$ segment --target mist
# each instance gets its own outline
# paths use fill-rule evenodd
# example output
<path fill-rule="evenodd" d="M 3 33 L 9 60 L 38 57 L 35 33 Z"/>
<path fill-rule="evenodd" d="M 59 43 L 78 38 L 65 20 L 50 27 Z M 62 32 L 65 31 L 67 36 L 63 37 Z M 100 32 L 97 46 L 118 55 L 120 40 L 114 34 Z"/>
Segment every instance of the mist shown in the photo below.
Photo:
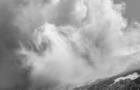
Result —
<path fill-rule="evenodd" d="M 91 82 L 101 79 L 109 77 L 134 69 L 139 69 L 139 50 L 140 50 L 139 46 L 140 42 L 139 38 L 140 34 L 139 28 L 139 24 L 135 23 L 131 25 L 128 24 L 126 19 L 122 16 L 125 9 L 125 3 L 115 4 L 114 5 L 113 0 L 48 0 L 19 0 L 21 1 L 13 0 L 6 0 L 4 1 L 0 1 L 0 35 L 1 39 L 0 46 L 1 73 L 0 74 L 0 88 L 10 88 L 16 86 L 17 84 L 21 86 L 25 86 L 24 82 L 25 83 L 29 82 L 30 84 L 29 89 L 44 88 L 54 90 L 65 90 Z"/>

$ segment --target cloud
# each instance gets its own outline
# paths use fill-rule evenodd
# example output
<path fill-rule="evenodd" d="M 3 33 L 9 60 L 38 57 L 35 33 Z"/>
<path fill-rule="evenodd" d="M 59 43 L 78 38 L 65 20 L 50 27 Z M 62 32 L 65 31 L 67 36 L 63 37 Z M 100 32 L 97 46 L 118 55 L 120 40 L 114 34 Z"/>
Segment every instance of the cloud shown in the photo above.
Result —
<path fill-rule="evenodd" d="M 14 86 L 20 83 L 21 85 L 27 81 L 31 82 L 30 88 L 34 90 L 34 89 L 38 87 L 51 88 L 59 90 L 58 88 L 62 87 L 69 88 L 83 84 L 84 84 L 90 81 L 94 81 L 100 78 L 104 78 L 119 74 L 129 69 L 127 68 L 134 68 L 133 66 L 136 62 L 139 63 L 139 39 L 136 38 L 139 37 L 139 26 L 137 27 L 131 27 L 127 24 L 127 20 L 122 16 L 122 11 L 125 5 L 121 4 L 115 5 L 112 0 L 52 0 L 7 0 L 3 1 L 0 1 L 0 37 L 0 53 L 1 63 L 0 67 L 1 75 L 0 87 L 5 88 L 9 86 L 9 88 Z M 25 80 L 22 76 L 22 69 L 29 70 L 29 78 Z M 22 65 L 16 62 L 22 62 Z"/>
<path fill-rule="evenodd" d="M 134 41 L 136 41 L 135 34 L 131 36 L 132 32 L 137 32 L 135 28 L 130 28 L 133 30 L 131 33 L 127 31 L 128 29 L 127 21 L 123 18 L 121 13 L 124 8 L 124 4 L 120 4 L 116 5 L 110 0 L 91 0 L 87 1 L 83 0 L 61 0 L 56 3 L 49 2 L 45 4 L 40 3 L 32 2 L 23 8 L 24 16 L 21 16 L 23 21 L 21 25 L 25 25 L 25 27 L 30 28 L 30 23 L 32 27 L 35 23 L 40 23 L 40 21 L 45 24 L 40 27 L 35 29 L 31 34 L 33 39 L 33 42 L 31 46 L 33 48 L 29 50 L 23 44 L 18 52 L 26 56 L 25 63 L 24 61 L 25 68 L 31 67 L 31 77 L 34 83 L 33 87 L 39 86 L 44 87 L 51 88 L 55 89 L 62 86 L 66 87 L 67 86 L 75 86 L 80 85 L 86 83 L 91 80 L 93 81 L 100 78 L 104 78 L 112 76 L 123 72 L 132 64 L 138 61 L 134 59 L 138 56 L 134 56 L 135 53 L 139 53 L 139 50 L 134 49 L 140 45 Z M 128 37 L 129 38 L 133 38 L 133 40 L 129 41 Z M 130 44 L 134 44 L 131 47 Z M 20 21 L 20 17 L 18 20 Z"/>
<path fill-rule="evenodd" d="M 22 70 L 17 62 L 20 62 L 16 59 L 18 59 L 17 55 L 14 53 L 17 47 L 19 47 L 18 43 L 18 39 L 19 41 L 21 37 L 20 38 L 21 34 L 19 32 L 18 26 L 17 28 L 13 23 L 14 20 L 16 15 L 16 5 L 21 1 L 19 0 L 18 2 L 14 0 L 0 0 L 0 89 L 7 88 L 15 87 L 18 83 L 18 85 L 22 85 L 25 80 L 23 78 Z"/>
<path fill-rule="evenodd" d="M 136 79 L 140 76 L 136 73 L 134 73 L 127 76 L 123 77 L 120 77 L 114 80 L 114 83 L 116 83 L 120 81 L 121 80 L 127 80 L 125 79 L 135 80 Z"/>

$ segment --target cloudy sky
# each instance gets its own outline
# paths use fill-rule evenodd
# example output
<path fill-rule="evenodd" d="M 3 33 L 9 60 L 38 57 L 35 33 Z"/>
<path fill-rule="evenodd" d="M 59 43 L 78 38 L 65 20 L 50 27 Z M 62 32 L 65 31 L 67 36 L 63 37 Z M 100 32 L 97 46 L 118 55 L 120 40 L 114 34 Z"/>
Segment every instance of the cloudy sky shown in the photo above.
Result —
<path fill-rule="evenodd" d="M 131 28 L 133 32 L 129 32 L 125 33 L 126 37 L 121 34 L 126 24 L 125 18 L 128 22 L 128 29 L 130 24 L 135 21 L 140 22 L 140 14 L 139 10 L 140 6 L 140 0 L 123 0 L 126 4 L 125 10 L 122 16 L 120 11 L 114 10 L 115 5 L 109 0 L 91 0 L 87 1 L 79 0 L 59 0 L 51 0 L 32 0 L 0 0 L 0 89 L 7 87 L 12 87 L 18 84 L 23 86 L 29 80 L 24 79 L 25 75 L 21 72 L 26 72 L 31 66 L 30 78 L 33 82 L 38 84 L 38 80 L 49 87 L 57 86 L 58 82 L 61 84 L 80 84 L 89 80 L 90 79 L 95 80 L 100 77 L 106 77 L 110 75 L 110 74 L 115 75 L 127 69 L 129 65 L 133 63 L 133 64 L 139 60 L 139 55 L 133 56 L 129 55 L 133 52 L 137 52 L 136 48 L 133 50 L 126 48 L 128 43 L 137 46 L 139 43 L 140 32 L 135 32 L 135 28 Z M 44 45 L 52 46 L 52 53 L 49 55 Z M 35 54 L 41 51 L 44 56 L 42 56 Z M 115 3 L 119 3 L 123 1 L 121 0 L 115 0 Z M 23 59 L 22 56 L 27 56 L 26 60 Z M 53 42 L 55 45 L 50 44 L 48 45 L 49 42 Z M 92 76 L 87 80 L 87 78 L 88 76 Z M 46 43 L 44 43 L 44 35 Z M 53 62 L 49 61 L 51 58 Z M 41 28 L 42 32 L 39 31 Z M 127 57 L 128 54 L 130 57 Z M 41 27 L 39 26 L 44 25 Z M 23 63 L 20 62 L 23 61 Z"/>
<path fill-rule="evenodd" d="M 117 3 L 124 1 L 126 4 L 126 8 L 124 17 L 128 18 L 130 22 L 131 21 L 140 21 L 140 13 L 139 8 L 140 10 L 140 6 L 139 3 L 140 5 L 140 0 L 113 0 Z"/>

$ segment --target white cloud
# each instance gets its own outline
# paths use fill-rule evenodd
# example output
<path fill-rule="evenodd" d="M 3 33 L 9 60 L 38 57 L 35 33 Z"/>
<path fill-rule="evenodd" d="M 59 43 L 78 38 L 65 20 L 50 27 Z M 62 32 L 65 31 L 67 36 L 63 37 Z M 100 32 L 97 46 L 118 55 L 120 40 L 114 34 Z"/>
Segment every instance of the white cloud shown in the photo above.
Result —
<path fill-rule="evenodd" d="M 114 83 L 116 83 L 120 81 L 120 80 L 124 80 L 128 79 L 133 80 L 138 79 L 136 78 L 140 77 L 140 75 L 136 73 L 134 73 L 127 76 L 123 77 L 120 77 L 114 80 Z"/>
<path fill-rule="evenodd" d="M 48 85 L 48 87 L 52 88 L 63 85 L 77 85 L 85 83 L 91 80 L 93 81 L 99 78 L 104 78 L 112 76 L 120 73 L 124 71 L 134 62 L 135 57 L 131 57 L 134 53 L 131 52 L 139 53 L 139 51 L 133 49 L 137 43 L 133 43 L 134 42 L 128 40 L 130 34 L 125 35 L 127 24 L 126 20 L 122 17 L 121 13 L 121 9 L 119 10 L 114 7 L 118 7 L 113 4 L 112 0 L 77 0 L 79 1 L 71 0 L 60 0 L 57 5 L 47 4 L 41 6 L 41 7 L 33 3 L 23 7 L 23 12 L 20 18 L 18 16 L 18 23 L 22 24 L 19 26 L 23 31 L 25 25 L 25 28 L 33 27 L 34 23 L 41 23 L 45 23 L 44 25 L 34 30 L 35 33 L 30 33 L 33 40 L 33 46 L 35 43 L 34 49 L 31 50 L 21 47 L 20 54 L 23 54 L 27 56 L 27 61 L 25 64 L 26 68 L 31 67 L 31 77 L 34 82 L 38 84 Z M 41 55 L 34 51 L 35 49 L 42 52 Z M 40 49 L 44 44 L 41 43 L 46 43 L 46 48 Z M 31 19 L 31 23 L 27 21 Z M 130 48 L 129 44 L 133 44 Z M 29 29 L 24 29 L 28 32 Z M 132 38 L 136 38 L 133 35 Z"/>

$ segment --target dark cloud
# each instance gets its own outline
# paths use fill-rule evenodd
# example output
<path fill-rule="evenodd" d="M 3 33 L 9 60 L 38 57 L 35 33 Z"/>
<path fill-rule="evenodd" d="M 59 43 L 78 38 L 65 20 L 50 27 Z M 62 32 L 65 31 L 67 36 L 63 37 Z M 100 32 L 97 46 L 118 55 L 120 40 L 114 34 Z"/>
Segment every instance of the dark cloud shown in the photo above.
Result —
<path fill-rule="evenodd" d="M 23 72 L 20 66 L 18 65 L 20 65 L 17 61 L 18 58 L 15 53 L 15 49 L 17 49 L 19 47 L 18 42 L 21 38 L 21 34 L 19 32 L 19 28 L 15 26 L 13 22 L 17 13 L 16 14 L 16 9 L 21 2 L 18 0 L 1 0 L 0 3 L 0 89 L 3 88 L 10 88 L 16 86 L 17 84 L 19 85 L 25 81 L 23 78 Z"/>

